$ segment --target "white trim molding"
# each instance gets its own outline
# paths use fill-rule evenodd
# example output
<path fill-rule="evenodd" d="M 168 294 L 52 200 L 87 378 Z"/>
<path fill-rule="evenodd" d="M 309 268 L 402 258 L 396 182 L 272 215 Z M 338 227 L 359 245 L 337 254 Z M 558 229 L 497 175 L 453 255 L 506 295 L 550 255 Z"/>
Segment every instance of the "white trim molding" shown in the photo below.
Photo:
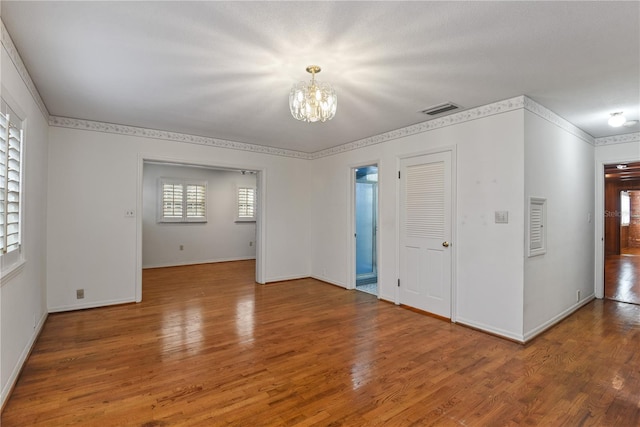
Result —
<path fill-rule="evenodd" d="M 303 152 L 264 146 L 221 139 L 174 132 L 136 127 L 116 124 L 55 116 L 49 116 L 49 126 L 51 126 L 117 134 L 140 137 L 165 140 L 224 148 L 266 154 L 304 159 L 308 159 L 309 155 Z"/>
<path fill-rule="evenodd" d="M 640 132 L 635 132 L 637 133 L 632 133 L 607 137 L 595 138 L 595 146 L 601 146 L 626 143 L 640 142 Z"/>
<path fill-rule="evenodd" d="M 597 140 L 569 122 L 526 96 L 522 95 L 516 97 L 469 109 L 443 117 L 429 120 L 413 125 L 311 153 L 207 137 L 167 131 L 72 118 L 55 116 L 49 116 L 49 125 L 59 127 L 125 135 L 203 145 L 308 160 L 312 160 L 346 152 L 437 129 L 512 111 L 524 109 L 544 119 L 592 145 L 596 145 L 596 141 L 608 139 L 604 138 Z M 630 142 L 623 138 L 622 142 Z"/>
<path fill-rule="evenodd" d="M 0 21 L 1 42 L 15 66 L 21 77 L 31 94 L 36 103 L 45 117 L 48 118 L 49 114 L 48 110 L 41 97 L 37 88 L 31 78 L 27 69 L 22 60 L 20 55 L 11 38 L 9 33 L 1 19 Z"/>

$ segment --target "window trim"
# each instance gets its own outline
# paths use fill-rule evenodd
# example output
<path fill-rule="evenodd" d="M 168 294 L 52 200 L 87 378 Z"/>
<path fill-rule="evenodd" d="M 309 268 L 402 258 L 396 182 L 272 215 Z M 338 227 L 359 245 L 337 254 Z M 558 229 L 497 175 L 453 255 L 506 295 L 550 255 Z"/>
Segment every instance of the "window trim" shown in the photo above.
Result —
<path fill-rule="evenodd" d="M 0 99 L 0 112 L 4 115 L 9 115 L 9 122 L 16 125 L 20 132 L 19 167 L 18 188 L 18 243 L 16 248 L 5 253 L 0 249 L 0 276 L 2 277 L 1 284 L 3 285 L 16 276 L 21 273 L 26 262 L 25 255 L 24 246 L 25 226 L 24 222 L 25 214 L 25 196 L 24 192 L 25 184 L 25 161 L 27 125 L 26 115 L 24 113 L 3 88 L 2 96 Z M 8 138 L 6 143 L 9 144 Z M 15 116 L 15 120 L 11 118 Z"/>
<path fill-rule="evenodd" d="M 236 191 L 236 217 L 235 222 L 241 223 L 248 222 L 256 222 L 257 204 L 257 190 L 255 186 L 248 186 L 244 185 L 242 186 L 238 185 Z M 241 190 L 252 190 L 253 194 L 253 214 L 251 217 L 247 216 L 241 216 L 240 207 L 247 203 L 241 203 Z"/>
<path fill-rule="evenodd" d="M 208 203 L 207 181 L 191 180 L 187 179 L 171 178 L 162 177 L 158 179 L 157 208 L 157 223 L 176 223 L 180 224 L 189 223 L 207 223 Z M 182 216 L 178 217 L 164 217 L 164 186 L 168 184 L 182 187 L 181 204 L 181 212 Z M 187 195 L 189 186 L 194 186 L 203 187 L 204 197 L 204 216 L 188 216 L 189 212 L 187 206 L 188 202 Z"/>

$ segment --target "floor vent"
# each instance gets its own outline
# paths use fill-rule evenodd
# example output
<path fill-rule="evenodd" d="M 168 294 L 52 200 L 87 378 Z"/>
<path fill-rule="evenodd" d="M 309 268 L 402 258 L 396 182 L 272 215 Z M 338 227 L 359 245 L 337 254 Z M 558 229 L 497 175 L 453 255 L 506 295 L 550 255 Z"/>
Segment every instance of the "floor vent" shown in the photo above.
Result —
<path fill-rule="evenodd" d="M 450 102 L 439 104 L 440 105 L 433 106 L 421 111 L 421 113 L 431 116 L 435 116 L 440 114 L 462 108 L 458 105 L 454 104 Z"/>

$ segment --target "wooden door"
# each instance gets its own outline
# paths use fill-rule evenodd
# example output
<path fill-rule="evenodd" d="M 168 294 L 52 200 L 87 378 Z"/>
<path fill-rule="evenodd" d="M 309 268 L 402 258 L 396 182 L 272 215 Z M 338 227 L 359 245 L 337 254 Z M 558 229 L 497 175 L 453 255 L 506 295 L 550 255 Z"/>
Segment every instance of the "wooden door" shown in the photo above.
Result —
<path fill-rule="evenodd" d="M 451 245 L 452 200 L 451 193 L 451 152 L 443 152 L 403 159 L 400 166 L 400 262 L 399 295 L 400 303 L 447 318 L 451 318 L 451 272 L 452 268 Z"/>

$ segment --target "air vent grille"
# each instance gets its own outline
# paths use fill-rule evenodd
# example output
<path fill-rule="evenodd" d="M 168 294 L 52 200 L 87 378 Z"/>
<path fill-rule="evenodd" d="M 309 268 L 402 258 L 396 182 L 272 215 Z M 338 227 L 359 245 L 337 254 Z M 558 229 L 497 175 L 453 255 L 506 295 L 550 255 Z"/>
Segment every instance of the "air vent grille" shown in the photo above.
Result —
<path fill-rule="evenodd" d="M 443 113 L 458 109 L 461 107 L 451 102 L 446 102 L 448 103 L 439 104 L 435 106 L 430 107 L 421 111 L 421 113 L 431 116 L 435 116 Z"/>

